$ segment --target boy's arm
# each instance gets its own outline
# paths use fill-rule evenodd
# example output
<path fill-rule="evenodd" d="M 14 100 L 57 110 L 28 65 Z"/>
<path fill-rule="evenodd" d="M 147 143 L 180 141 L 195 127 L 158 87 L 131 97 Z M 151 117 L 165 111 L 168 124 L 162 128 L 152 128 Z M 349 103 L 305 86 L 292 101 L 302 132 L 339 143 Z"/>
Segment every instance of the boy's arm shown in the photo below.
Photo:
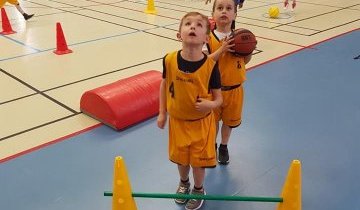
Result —
<path fill-rule="evenodd" d="M 165 83 L 165 79 L 162 79 L 160 86 L 159 103 L 159 114 L 157 120 L 158 127 L 162 129 L 164 128 L 166 123 L 167 117 L 167 113 L 166 106 L 167 108 L 166 101 L 166 96 Z"/>
<path fill-rule="evenodd" d="M 198 98 L 197 103 L 196 101 L 195 106 L 196 110 L 203 112 L 208 112 L 215 108 L 219 107 L 222 103 L 223 102 L 221 90 L 221 84 L 220 73 L 218 68 L 218 64 L 215 64 L 215 65 L 211 74 L 211 76 L 209 86 L 212 96 L 212 100 L 202 99 L 204 98 Z"/>
<path fill-rule="evenodd" d="M 233 38 L 225 37 L 222 41 L 222 45 L 214 52 L 207 56 L 213 59 L 214 61 L 218 61 L 221 55 L 225 52 L 233 52 L 235 51 L 231 48 L 236 44 L 232 43 L 234 40 Z"/>
<path fill-rule="evenodd" d="M 220 57 L 223 52 L 221 48 L 221 47 L 213 53 L 209 54 L 209 56 L 207 56 L 215 61 L 218 61 Z M 207 53 L 209 53 L 208 51 Z"/>
<path fill-rule="evenodd" d="M 211 77 L 210 89 L 213 97 L 213 101 L 214 105 L 213 109 L 219 107 L 223 102 L 222 94 L 221 89 L 221 77 L 218 65 L 218 63 L 216 63 L 213 69 Z"/>
<path fill-rule="evenodd" d="M 213 100 L 214 105 L 213 109 L 218 107 L 222 104 L 223 100 L 222 96 L 221 89 L 212 89 L 211 92 L 212 90 Z"/>
<path fill-rule="evenodd" d="M 166 100 L 165 83 L 165 79 L 162 79 L 162 80 L 160 84 L 160 90 L 159 101 L 160 99 L 159 104 L 159 113 L 162 114 L 166 114 L 167 110 L 166 112 Z"/>
<path fill-rule="evenodd" d="M 211 89 L 211 92 L 213 96 L 213 100 L 204 99 L 199 97 L 195 104 L 195 109 L 201 112 L 208 112 L 218 107 L 223 103 L 222 95 L 220 87 L 219 89 Z"/>
<path fill-rule="evenodd" d="M 245 56 L 244 59 L 245 64 L 249 63 L 252 57 L 252 54 Z"/>

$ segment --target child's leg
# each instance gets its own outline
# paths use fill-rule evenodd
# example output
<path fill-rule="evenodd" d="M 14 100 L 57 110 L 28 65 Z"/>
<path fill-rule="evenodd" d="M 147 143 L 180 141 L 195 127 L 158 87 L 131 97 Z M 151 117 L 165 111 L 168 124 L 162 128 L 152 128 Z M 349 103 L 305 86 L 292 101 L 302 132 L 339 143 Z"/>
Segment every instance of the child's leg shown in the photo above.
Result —
<path fill-rule="evenodd" d="M 287 9 L 289 5 L 289 0 L 285 0 L 284 3 L 284 8 Z M 293 10 L 296 6 L 296 0 L 292 0 L 292 4 L 291 7 Z"/>
<path fill-rule="evenodd" d="M 24 14 L 25 13 L 21 7 L 19 3 L 17 4 L 15 4 L 16 9 L 22 14 Z"/>
<path fill-rule="evenodd" d="M 284 8 L 287 9 L 289 4 L 288 0 L 285 0 L 284 3 Z"/>
<path fill-rule="evenodd" d="M 227 145 L 229 141 L 231 132 L 232 130 L 232 128 L 224 124 L 223 124 L 221 128 L 221 144 L 223 145 Z"/>
<path fill-rule="evenodd" d="M 180 177 L 181 180 L 184 181 L 188 180 L 189 178 L 189 176 L 190 166 L 188 166 L 178 165 L 178 169 Z"/>
<path fill-rule="evenodd" d="M 190 187 L 189 176 L 190 166 L 186 166 L 178 165 L 178 169 L 180 177 L 180 180 L 178 188 L 176 192 L 178 194 L 189 194 L 190 192 Z M 174 199 L 176 203 L 181 204 L 182 204 L 186 203 L 187 199 L 183 199 L 177 198 L 178 199 Z"/>
<path fill-rule="evenodd" d="M 232 128 L 224 124 L 223 123 L 221 130 L 221 143 L 219 147 L 218 162 L 225 165 L 229 163 L 229 155 L 227 145 L 229 141 Z"/>
<path fill-rule="evenodd" d="M 194 184 L 195 182 L 194 187 L 191 192 L 191 194 L 196 195 L 204 195 L 206 194 L 204 189 L 203 186 L 204 179 L 205 175 L 205 168 L 198 167 L 194 167 L 193 170 Z M 198 209 L 201 208 L 202 205 L 204 201 L 203 199 L 190 199 L 187 203 L 185 207 L 186 210 Z"/>
<path fill-rule="evenodd" d="M 198 188 L 196 189 L 201 189 L 203 188 L 203 184 L 205 175 L 205 168 L 198 167 L 194 167 L 193 169 L 194 185 L 195 189 Z"/>
<path fill-rule="evenodd" d="M 34 14 L 31 14 L 29 15 L 26 13 L 24 11 L 21 7 L 19 3 L 17 4 L 15 4 L 16 9 L 22 14 L 25 20 L 27 20 L 34 16 Z"/>
<path fill-rule="evenodd" d="M 215 152 L 217 149 L 217 143 L 216 139 L 218 135 L 219 131 L 219 121 L 216 121 L 216 131 L 215 144 Z"/>

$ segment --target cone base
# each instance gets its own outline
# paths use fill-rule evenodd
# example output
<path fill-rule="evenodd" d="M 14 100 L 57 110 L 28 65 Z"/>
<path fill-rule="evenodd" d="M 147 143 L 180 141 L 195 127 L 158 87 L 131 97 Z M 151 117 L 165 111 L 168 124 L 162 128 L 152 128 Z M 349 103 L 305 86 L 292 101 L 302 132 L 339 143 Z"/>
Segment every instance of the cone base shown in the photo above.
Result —
<path fill-rule="evenodd" d="M 72 50 L 68 49 L 66 50 L 54 50 L 53 52 L 58 55 L 68 54 L 74 52 Z"/>
<path fill-rule="evenodd" d="M 17 32 L 12 30 L 10 31 L 4 31 L 0 32 L 1 35 L 8 35 L 16 33 Z"/>

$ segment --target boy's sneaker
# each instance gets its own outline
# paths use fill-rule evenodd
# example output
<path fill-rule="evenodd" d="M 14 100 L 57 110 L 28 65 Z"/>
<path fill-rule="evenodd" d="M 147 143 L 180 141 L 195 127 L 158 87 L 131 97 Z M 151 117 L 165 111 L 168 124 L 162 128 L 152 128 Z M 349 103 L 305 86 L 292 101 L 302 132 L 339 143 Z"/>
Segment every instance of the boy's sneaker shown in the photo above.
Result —
<path fill-rule="evenodd" d="M 218 158 L 218 162 L 223 165 L 227 165 L 229 162 L 229 157 L 228 148 L 225 146 L 220 145 L 219 150 Z"/>
<path fill-rule="evenodd" d="M 187 182 L 186 184 L 180 181 L 178 188 L 176 192 L 176 194 L 189 194 L 190 192 L 190 182 Z M 183 199 L 178 198 L 174 199 L 176 203 L 181 204 L 185 204 L 187 200 L 188 199 Z"/>
<path fill-rule="evenodd" d="M 35 14 L 30 14 L 30 15 L 26 13 L 24 13 L 23 16 L 25 20 L 27 20 L 33 17 L 34 15 Z"/>
<path fill-rule="evenodd" d="M 190 199 L 187 203 L 185 207 L 186 210 L 195 210 L 200 209 L 203 204 L 204 200 L 202 199 Z M 191 193 L 193 195 L 206 195 L 206 193 L 204 189 L 200 190 L 193 189 Z"/>

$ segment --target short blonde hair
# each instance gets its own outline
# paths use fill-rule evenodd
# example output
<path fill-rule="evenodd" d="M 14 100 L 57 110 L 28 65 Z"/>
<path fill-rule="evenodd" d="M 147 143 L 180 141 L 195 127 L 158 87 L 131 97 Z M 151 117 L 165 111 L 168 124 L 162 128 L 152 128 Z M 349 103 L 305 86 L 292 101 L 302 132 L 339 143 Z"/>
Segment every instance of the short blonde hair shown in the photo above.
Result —
<path fill-rule="evenodd" d="M 206 23 L 206 34 L 210 34 L 210 23 L 207 16 L 202 14 L 203 13 L 195 12 L 189 12 L 183 16 L 181 20 L 179 28 L 179 32 L 181 32 L 181 28 L 184 20 L 186 17 L 193 16 L 201 16 L 201 17 Z"/>

